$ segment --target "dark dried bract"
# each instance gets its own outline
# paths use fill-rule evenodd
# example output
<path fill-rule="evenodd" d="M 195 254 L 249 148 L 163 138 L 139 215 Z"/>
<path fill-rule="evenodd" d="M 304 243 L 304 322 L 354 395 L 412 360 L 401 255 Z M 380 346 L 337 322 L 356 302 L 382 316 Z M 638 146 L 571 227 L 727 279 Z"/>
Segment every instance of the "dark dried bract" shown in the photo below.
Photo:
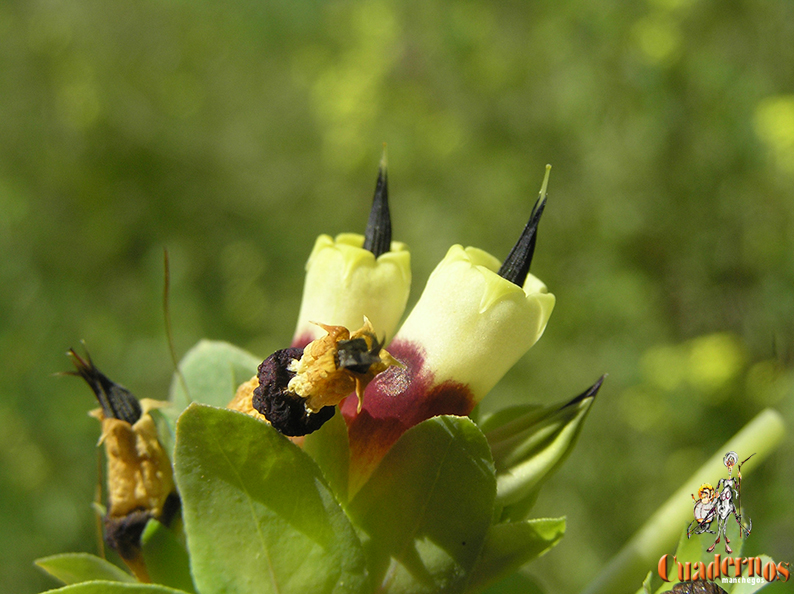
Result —
<path fill-rule="evenodd" d="M 104 524 L 105 540 L 108 546 L 114 550 L 125 560 L 134 560 L 140 555 L 140 537 L 149 520 L 153 517 L 150 511 L 140 509 L 125 516 L 116 518 L 108 516 L 104 516 Z"/>
<path fill-rule="evenodd" d="M 335 406 L 326 406 L 314 414 L 307 412 L 305 405 L 305 400 L 287 389 L 289 382 L 295 374 L 287 369 L 293 360 L 300 360 L 304 350 L 296 347 L 276 351 L 260 364 L 258 371 L 259 386 L 253 392 L 253 407 L 267 418 L 273 427 L 283 434 L 289 436 L 301 436 L 314 432 L 335 414 Z"/>
<path fill-rule="evenodd" d="M 541 196 L 536 202 L 533 208 L 528 221 L 521 235 L 498 272 L 500 276 L 521 287 L 524 283 L 529 272 L 536 245 L 538 224 L 545 207 L 546 201 L 545 196 Z"/>
<path fill-rule="evenodd" d="M 376 258 L 390 250 L 391 242 L 391 223 L 388 199 L 388 176 L 384 160 L 382 162 L 378 174 L 373 202 L 365 233 L 363 248 L 373 253 Z"/>
<path fill-rule="evenodd" d="M 142 413 L 140 405 L 136 397 L 124 387 L 112 381 L 97 369 L 87 352 L 84 360 L 71 348 L 67 354 L 71 357 L 76 368 L 76 372 L 69 372 L 69 374 L 81 377 L 87 382 L 94 392 L 106 417 L 122 420 L 132 425 L 140 419 Z"/>
<path fill-rule="evenodd" d="M 155 518 L 154 514 L 149 510 L 137 509 L 122 517 L 112 517 L 108 515 L 103 517 L 104 524 L 105 540 L 109 547 L 116 551 L 125 561 L 135 560 L 141 553 L 141 535 L 150 519 Z M 158 519 L 164 526 L 169 526 L 180 509 L 180 499 L 177 493 L 172 493 L 166 500 L 162 513 Z"/>

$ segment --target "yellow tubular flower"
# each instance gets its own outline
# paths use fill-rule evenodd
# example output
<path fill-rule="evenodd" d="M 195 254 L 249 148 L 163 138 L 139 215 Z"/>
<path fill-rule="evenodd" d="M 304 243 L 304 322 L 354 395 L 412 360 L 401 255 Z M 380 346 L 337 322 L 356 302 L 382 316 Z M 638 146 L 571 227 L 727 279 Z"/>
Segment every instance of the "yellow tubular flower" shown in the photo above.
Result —
<path fill-rule="evenodd" d="M 555 304 L 555 298 L 540 280 L 528 273 L 522 288 L 498 275 L 500 262 L 485 251 L 472 247 L 454 245 L 431 275 L 421 297 L 395 338 L 395 343 L 413 343 L 425 353 L 424 368 L 432 371 L 436 385 L 450 379 L 468 386 L 476 403 L 486 395 L 500 379 L 542 335 Z"/>
<path fill-rule="evenodd" d="M 364 236 L 351 233 L 339 234 L 334 240 L 328 235 L 319 235 L 306 266 L 306 278 L 297 327 L 293 339 L 293 346 L 303 346 L 325 334 L 324 330 L 311 322 L 320 320 L 323 324 L 353 328 L 359 327 L 363 316 L 367 317 L 378 331 L 385 333 L 387 341 L 394 334 L 407 302 L 411 284 L 410 255 L 405 245 L 399 242 L 391 242 L 391 249 L 377 257 L 371 252 L 363 248 Z"/>

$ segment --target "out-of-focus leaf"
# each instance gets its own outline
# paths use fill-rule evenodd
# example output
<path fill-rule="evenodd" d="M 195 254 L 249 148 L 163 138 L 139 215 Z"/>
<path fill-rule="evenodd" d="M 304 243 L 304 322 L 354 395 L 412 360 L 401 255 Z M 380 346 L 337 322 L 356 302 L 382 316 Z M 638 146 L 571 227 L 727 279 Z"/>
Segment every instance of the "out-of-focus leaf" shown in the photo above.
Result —
<path fill-rule="evenodd" d="M 168 528 L 156 520 L 152 519 L 148 523 L 141 537 L 142 551 L 148 572 L 152 582 L 180 589 L 195 594 L 195 590 L 190 572 L 190 562 L 187 551 L 172 530 Z"/>
<path fill-rule="evenodd" d="M 406 432 L 383 459 L 368 481 L 351 500 L 348 510 L 362 538 L 373 580 L 379 592 L 398 593 L 446 593 L 463 591 L 481 550 L 492 517 L 495 488 L 494 470 L 488 444 L 479 429 L 467 418 L 443 416 L 429 419 Z"/>
<path fill-rule="evenodd" d="M 544 594 L 542 588 L 532 579 L 528 576 L 518 572 L 510 575 L 482 592 L 482 594 Z"/>
<path fill-rule="evenodd" d="M 115 565 L 102 558 L 86 553 L 64 553 L 35 560 L 36 565 L 49 574 L 67 585 L 94 580 L 100 580 L 124 582 L 135 582 L 135 578 Z"/>
<path fill-rule="evenodd" d="M 336 414 L 318 430 L 309 434 L 304 438 L 303 449 L 313 458 L 320 468 L 339 502 L 343 504 L 347 503 L 350 453 L 347 426 L 341 414 Z"/>
<path fill-rule="evenodd" d="M 708 548 L 713 545 L 716 539 L 716 534 L 705 533 L 700 535 L 694 534 L 687 539 L 687 530 L 685 526 L 674 554 L 669 556 L 670 572 L 670 579 L 674 581 L 676 568 L 672 561 L 673 555 L 678 562 L 685 563 L 689 562 L 693 564 L 693 572 L 695 563 L 703 562 L 706 567 L 715 561 L 715 557 L 720 553 L 723 557 L 727 554 L 725 550 L 725 539 L 721 538 L 715 549 L 709 553 Z M 745 538 L 740 538 L 740 529 L 732 515 L 727 523 L 727 532 L 732 552 L 731 557 L 741 556 Z M 717 519 L 711 525 L 712 530 L 717 531 Z"/>
<path fill-rule="evenodd" d="M 255 375 L 261 359 L 229 343 L 218 341 L 202 340 L 189 350 L 180 362 L 179 367 L 188 389 L 186 396 L 182 381 L 176 373 L 173 378 L 170 391 L 170 400 L 174 403 L 176 410 L 181 411 L 192 401 L 220 407 L 225 407 L 233 397 L 238 386 Z"/>
<path fill-rule="evenodd" d="M 127 583 L 108 581 L 91 581 L 78 584 L 70 585 L 53 590 L 48 590 L 46 594 L 189 594 L 182 591 L 164 586 L 153 584 Z"/>
<path fill-rule="evenodd" d="M 515 571 L 524 564 L 544 554 L 556 544 L 564 535 L 566 523 L 565 518 L 554 518 L 552 519 L 537 519 L 492 525 L 489 529 L 482 552 L 469 583 L 467 592 L 478 592 Z"/>
<path fill-rule="evenodd" d="M 307 454 L 266 424 L 241 413 L 193 403 L 181 416 L 178 424 L 175 466 L 177 482 L 183 503 L 183 515 L 194 580 L 198 591 L 205 593 L 230 592 L 240 594 L 277 592 L 281 594 L 296 593 L 355 593 L 367 591 L 369 583 L 361 545 L 349 521 L 334 498 L 319 469 Z"/>

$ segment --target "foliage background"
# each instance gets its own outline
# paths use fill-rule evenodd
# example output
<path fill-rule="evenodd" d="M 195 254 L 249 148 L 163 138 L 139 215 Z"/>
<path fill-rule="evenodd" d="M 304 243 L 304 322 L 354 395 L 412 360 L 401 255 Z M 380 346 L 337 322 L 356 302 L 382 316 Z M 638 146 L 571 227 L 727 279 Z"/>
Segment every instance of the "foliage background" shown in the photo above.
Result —
<path fill-rule="evenodd" d="M 0 3 L 0 503 L 0 590 L 25 594 L 54 585 L 31 566 L 32 558 L 69 550 L 94 551 L 95 421 L 85 415 L 94 402 L 81 381 L 51 375 L 70 368 L 64 352 L 84 338 L 100 368 L 141 397 L 164 397 L 172 369 L 162 325 L 163 246 L 171 252 L 173 325 L 179 354 L 203 337 L 229 340 L 263 356 L 289 342 L 299 303 L 304 263 L 316 234 L 364 230 L 382 142 L 388 142 L 395 237 L 412 247 L 415 301 L 430 271 L 452 243 L 477 245 L 503 258 L 526 219 L 548 161 L 555 166 L 533 270 L 559 298 L 546 335 L 485 402 L 486 409 L 528 400 L 547 401 L 572 397 L 606 371 L 610 374 L 574 454 L 541 494 L 537 514 L 568 514 L 568 536 L 530 571 L 550 592 L 578 591 L 662 501 L 734 432 L 767 405 L 780 409 L 791 426 L 794 347 L 794 3 L 784 0 L 507 1 L 421 2 L 415 0 L 216 2 L 12 0 Z M 755 527 L 747 551 L 794 562 L 791 438 L 745 482 L 745 502 Z"/>

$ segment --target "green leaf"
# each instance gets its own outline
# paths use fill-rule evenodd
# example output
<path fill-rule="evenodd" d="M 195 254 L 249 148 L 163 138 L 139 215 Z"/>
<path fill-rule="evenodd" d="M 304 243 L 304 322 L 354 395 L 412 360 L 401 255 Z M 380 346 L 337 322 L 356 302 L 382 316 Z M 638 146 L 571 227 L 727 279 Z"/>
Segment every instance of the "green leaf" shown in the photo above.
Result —
<path fill-rule="evenodd" d="M 218 341 L 202 340 L 186 353 L 180 362 L 179 367 L 188 389 L 187 396 L 180 378 L 176 373 L 173 379 L 170 391 L 170 398 L 179 412 L 193 401 L 220 407 L 225 407 L 233 397 L 238 386 L 255 375 L 261 359 L 229 343 Z"/>
<path fill-rule="evenodd" d="M 194 581 L 198 591 L 205 593 L 233 592 L 237 594 L 262 593 L 355 593 L 367 591 L 369 584 L 361 545 L 349 521 L 334 498 L 317 466 L 307 454 L 268 425 L 241 413 L 192 403 L 178 421 L 175 471 L 183 506 L 183 516 Z"/>
<path fill-rule="evenodd" d="M 485 590 L 482 594 L 543 594 L 543 589 L 531 578 L 521 573 L 515 573 L 497 583 Z"/>
<path fill-rule="evenodd" d="M 362 537 L 371 574 L 379 592 L 398 593 L 449 593 L 462 591 L 479 556 L 492 517 L 496 486 L 490 450 L 482 432 L 466 417 L 442 416 L 430 419 L 412 428 L 402 436 L 383 459 L 368 481 L 351 500 L 348 511 Z"/>
<path fill-rule="evenodd" d="M 642 585 L 636 594 L 652 594 L 652 582 L 653 572 L 649 572 L 646 577 L 642 584 Z"/>
<path fill-rule="evenodd" d="M 657 591 L 666 590 L 665 584 L 659 575 L 657 570 L 651 570 L 648 574 L 643 582 L 642 587 L 644 590 L 639 590 L 643 594 L 651 594 Z"/>
<path fill-rule="evenodd" d="M 160 585 L 152 584 L 127 583 L 108 581 L 91 581 L 78 584 L 65 586 L 61 588 L 47 591 L 47 594 L 188 594 L 181 591 Z"/>
<path fill-rule="evenodd" d="M 501 509 L 500 516 L 497 523 L 512 522 L 520 522 L 528 519 L 531 511 L 537 501 L 541 487 L 539 484 L 520 500 L 515 503 L 508 505 Z"/>
<path fill-rule="evenodd" d="M 124 582 L 132 582 L 136 581 L 131 575 L 104 559 L 87 553 L 64 553 L 35 560 L 35 564 L 49 574 L 65 584 L 73 584 L 93 580 L 102 580 Z"/>
<path fill-rule="evenodd" d="M 343 504 L 347 504 L 350 454 L 347 426 L 341 413 L 337 410 L 336 414 L 318 430 L 304 437 L 303 449 L 313 458 L 318 465 L 339 502 Z"/>
<path fill-rule="evenodd" d="M 180 589 L 192 593 L 196 593 L 190 572 L 190 561 L 185 547 L 173 531 L 156 520 L 152 519 L 148 523 L 141 537 L 141 547 L 146 567 L 152 582 Z"/>
<path fill-rule="evenodd" d="M 492 449 L 497 470 L 497 505 L 504 506 L 518 503 L 524 498 L 532 495 L 536 487 L 560 466 L 572 449 L 584 421 L 594 400 L 593 396 L 581 400 L 577 399 L 561 407 L 548 407 L 540 417 L 538 411 L 533 410 L 494 431 L 488 433 L 487 437 Z"/>
<path fill-rule="evenodd" d="M 513 435 L 518 433 L 538 420 L 547 412 L 547 408 L 536 404 L 522 404 L 503 408 L 489 414 L 483 416 L 481 420 L 477 423 L 480 428 L 487 436 L 492 433 L 492 439 L 508 435 Z"/>
<path fill-rule="evenodd" d="M 488 532 L 482 552 L 471 578 L 468 591 L 478 592 L 513 572 L 526 563 L 544 554 L 555 545 L 564 535 L 566 523 L 565 518 L 553 518 L 551 519 L 537 519 L 492 525 Z"/>

